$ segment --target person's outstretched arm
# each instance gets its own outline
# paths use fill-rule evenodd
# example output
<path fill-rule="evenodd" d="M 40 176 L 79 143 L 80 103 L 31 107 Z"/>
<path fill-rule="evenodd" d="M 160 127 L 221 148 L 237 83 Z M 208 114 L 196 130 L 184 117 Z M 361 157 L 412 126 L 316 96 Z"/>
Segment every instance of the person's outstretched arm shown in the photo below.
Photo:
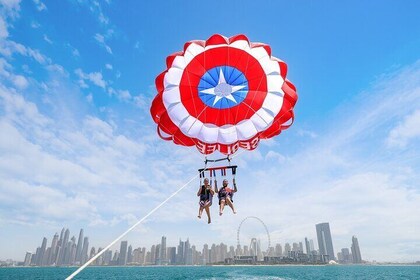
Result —
<path fill-rule="evenodd" d="M 200 186 L 197 193 L 197 196 L 200 196 L 201 194 L 201 188 L 203 187 Z"/>

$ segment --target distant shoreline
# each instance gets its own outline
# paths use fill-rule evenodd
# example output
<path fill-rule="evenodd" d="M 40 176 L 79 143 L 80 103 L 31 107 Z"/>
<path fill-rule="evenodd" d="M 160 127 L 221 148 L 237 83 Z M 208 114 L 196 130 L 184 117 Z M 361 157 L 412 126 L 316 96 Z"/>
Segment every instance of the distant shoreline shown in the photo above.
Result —
<path fill-rule="evenodd" d="M 341 267 L 374 266 L 381 266 L 385 267 L 390 266 L 394 266 L 392 267 L 399 266 L 403 267 L 406 266 L 420 266 L 420 263 L 394 264 L 379 264 L 339 264 L 335 265 L 323 264 L 277 264 L 269 265 L 265 264 L 257 265 L 248 265 L 244 264 L 232 265 L 217 264 L 207 265 L 142 265 L 110 266 L 88 266 L 94 268 L 142 268 L 140 267 L 149 268 L 177 267 L 312 267 L 335 266 Z M 80 266 L 1 266 L 0 269 L 3 268 L 77 268 Z"/>

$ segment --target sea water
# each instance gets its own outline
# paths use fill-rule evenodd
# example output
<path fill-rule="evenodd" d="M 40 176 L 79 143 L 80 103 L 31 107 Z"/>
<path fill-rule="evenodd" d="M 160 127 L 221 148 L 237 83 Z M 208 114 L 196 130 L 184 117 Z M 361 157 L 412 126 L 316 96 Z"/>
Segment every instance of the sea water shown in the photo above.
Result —
<path fill-rule="evenodd" d="M 305 280 L 311 280 L 315 279 L 324 280 L 345 280 L 349 279 L 354 280 L 403 280 L 420 280 L 420 266 L 372 266 L 364 265 L 360 266 L 352 265 L 339 265 L 335 266 L 201 266 L 131 267 L 89 267 L 84 270 L 73 279 L 103 280 L 108 279 L 146 279 L 150 280 L 171 279 L 177 280 L 186 279 L 207 279 L 212 280 L 241 279 L 248 280 L 252 279 L 273 280 L 290 280 L 294 279 Z M 35 267 L 31 268 L 19 267 L 14 268 L 0 268 L 0 280 L 19 279 L 31 280 L 52 279 L 64 279 L 77 269 L 75 267 L 55 268 Z"/>

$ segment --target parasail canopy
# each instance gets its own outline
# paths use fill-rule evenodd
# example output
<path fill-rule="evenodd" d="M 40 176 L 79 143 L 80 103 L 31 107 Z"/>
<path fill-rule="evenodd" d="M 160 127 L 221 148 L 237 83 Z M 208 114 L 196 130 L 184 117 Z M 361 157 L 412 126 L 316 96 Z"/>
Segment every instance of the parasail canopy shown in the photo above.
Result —
<path fill-rule="evenodd" d="M 232 155 L 240 148 L 252 150 L 258 146 L 260 139 L 267 139 L 277 135 L 292 124 L 294 119 L 293 108 L 297 101 L 296 87 L 286 79 L 287 69 L 286 63 L 271 55 L 271 49 L 267 44 L 250 42 L 245 35 L 239 35 L 228 38 L 217 34 L 205 41 L 195 40 L 186 43 L 182 52 L 178 52 L 168 56 L 166 62 L 168 68 L 156 78 L 156 86 L 158 93 L 154 99 L 150 110 L 153 119 L 157 125 L 157 130 L 160 137 L 166 140 L 170 140 L 177 144 L 187 146 L 196 146 L 202 154 L 210 154 L 218 149 L 222 154 Z"/>

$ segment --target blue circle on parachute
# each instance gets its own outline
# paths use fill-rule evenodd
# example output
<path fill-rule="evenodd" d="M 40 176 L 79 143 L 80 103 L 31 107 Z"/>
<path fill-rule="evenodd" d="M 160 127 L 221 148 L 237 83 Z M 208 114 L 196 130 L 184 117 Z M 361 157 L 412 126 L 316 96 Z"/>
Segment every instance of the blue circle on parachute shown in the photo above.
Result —
<path fill-rule="evenodd" d="M 248 82 L 245 76 L 241 71 L 234 67 L 228 66 L 217 66 L 207 71 L 201 78 L 198 87 L 198 93 L 200 98 L 207 106 L 218 109 L 227 109 L 239 105 L 246 97 L 249 90 L 248 86 Z M 224 76 L 226 83 L 219 84 L 219 82 Z M 223 73 L 223 77 L 221 77 L 221 72 Z M 230 88 L 231 93 L 228 92 Z"/>

